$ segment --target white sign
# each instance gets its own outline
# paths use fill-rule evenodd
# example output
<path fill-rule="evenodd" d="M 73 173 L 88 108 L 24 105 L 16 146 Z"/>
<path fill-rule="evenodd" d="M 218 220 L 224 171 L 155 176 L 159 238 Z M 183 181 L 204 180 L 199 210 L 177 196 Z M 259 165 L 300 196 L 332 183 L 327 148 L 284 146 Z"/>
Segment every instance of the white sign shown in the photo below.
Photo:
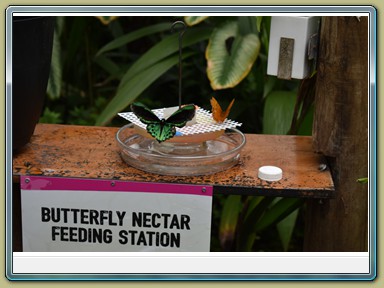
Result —
<path fill-rule="evenodd" d="M 170 251 L 179 252 L 209 252 L 210 246 L 211 215 L 212 205 L 212 186 L 132 182 L 86 179 L 22 176 L 21 180 L 23 248 L 23 252 L 130 252 L 159 251 L 166 252 Z"/>

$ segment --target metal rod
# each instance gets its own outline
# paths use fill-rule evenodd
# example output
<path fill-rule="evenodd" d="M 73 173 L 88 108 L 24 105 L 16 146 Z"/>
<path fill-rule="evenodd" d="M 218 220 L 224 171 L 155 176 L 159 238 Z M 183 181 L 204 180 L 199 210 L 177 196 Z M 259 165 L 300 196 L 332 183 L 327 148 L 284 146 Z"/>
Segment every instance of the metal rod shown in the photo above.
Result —
<path fill-rule="evenodd" d="M 179 37 L 178 35 L 179 43 L 179 96 L 179 109 L 181 108 L 182 100 L 182 38 L 184 33 L 186 29 L 186 26 L 184 22 L 182 21 L 177 21 L 172 24 L 171 30 L 173 33 L 175 26 L 182 24 L 180 25 L 184 26 L 179 31 Z"/>

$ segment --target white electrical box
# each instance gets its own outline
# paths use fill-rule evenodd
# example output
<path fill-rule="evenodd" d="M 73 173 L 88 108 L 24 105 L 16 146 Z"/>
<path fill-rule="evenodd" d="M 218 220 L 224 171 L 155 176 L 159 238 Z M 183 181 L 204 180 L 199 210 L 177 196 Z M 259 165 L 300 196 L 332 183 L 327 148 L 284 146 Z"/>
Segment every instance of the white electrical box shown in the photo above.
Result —
<path fill-rule="evenodd" d="M 313 55 L 316 48 L 314 45 L 317 45 L 317 37 L 320 20 L 320 16 L 311 16 L 305 17 L 297 16 L 273 16 L 271 22 L 267 74 L 270 75 L 274 75 L 281 79 L 289 79 L 293 78 L 298 79 L 303 79 L 307 77 L 311 71 L 310 59 L 316 57 Z"/>

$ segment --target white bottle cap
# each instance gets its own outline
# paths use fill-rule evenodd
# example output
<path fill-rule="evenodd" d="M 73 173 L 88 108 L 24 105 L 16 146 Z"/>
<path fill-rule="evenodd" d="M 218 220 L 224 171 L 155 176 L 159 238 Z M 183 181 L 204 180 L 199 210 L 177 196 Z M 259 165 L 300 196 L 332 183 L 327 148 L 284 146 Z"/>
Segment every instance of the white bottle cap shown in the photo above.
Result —
<path fill-rule="evenodd" d="M 263 180 L 270 181 L 277 181 L 281 179 L 282 179 L 282 169 L 278 168 L 280 167 L 270 166 L 262 166 L 261 168 L 260 166 L 258 173 L 258 177 Z"/>

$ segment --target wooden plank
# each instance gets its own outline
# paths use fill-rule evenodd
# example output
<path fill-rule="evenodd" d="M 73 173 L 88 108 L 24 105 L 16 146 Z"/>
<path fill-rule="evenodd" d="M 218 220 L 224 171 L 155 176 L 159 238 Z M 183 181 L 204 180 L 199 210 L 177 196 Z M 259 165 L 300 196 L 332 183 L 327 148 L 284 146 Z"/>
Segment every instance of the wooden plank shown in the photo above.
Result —
<path fill-rule="evenodd" d="M 246 144 L 242 151 L 239 163 L 230 169 L 210 175 L 189 177 L 157 175 L 138 170 L 124 163 L 119 154 L 119 148 L 114 137 L 119 128 L 73 126 L 45 124 L 38 124 L 30 143 L 18 154 L 13 156 L 13 175 L 36 175 L 67 177 L 75 177 L 97 179 L 111 179 L 129 181 L 174 183 L 214 185 L 214 193 L 275 196 L 328 198 L 333 196 L 334 189 L 332 179 L 328 170 L 322 172 L 318 169 L 320 164 L 324 163 L 324 158 L 312 151 L 312 137 L 294 136 L 260 135 L 246 134 Z M 283 179 L 276 182 L 266 182 L 258 178 L 258 168 L 265 165 L 272 165 L 280 167 L 283 171 Z"/>

